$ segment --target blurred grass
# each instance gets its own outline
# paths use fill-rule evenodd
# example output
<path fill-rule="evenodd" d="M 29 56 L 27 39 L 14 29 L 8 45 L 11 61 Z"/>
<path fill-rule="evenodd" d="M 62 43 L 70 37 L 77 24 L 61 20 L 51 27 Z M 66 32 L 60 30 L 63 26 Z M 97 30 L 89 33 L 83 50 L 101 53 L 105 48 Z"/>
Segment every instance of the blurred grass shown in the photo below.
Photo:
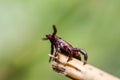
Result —
<path fill-rule="evenodd" d="M 70 80 L 52 71 L 51 66 L 48 62 L 49 57 L 48 56 L 50 49 L 50 45 L 49 41 L 42 41 L 41 38 L 45 37 L 45 34 L 52 33 L 52 24 L 56 24 L 58 31 L 58 35 L 62 37 L 65 40 L 69 42 L 75 47 L 79 47 L 86 50 L 87 51 L 89 56 L 88 63 L 92 64 L 118 77 L 120 77 L 120 58 L 119 60 L 120 52 L 119 50 L 120 46 L 120 11 L 120 1 L 118 0 L 100 0 L 102 1 L 94 0 L 87 1 L 83 0 L 79 1 L 80 0 L 72 0 L 66 1 L 62 0 L 58 1 L 54 0 L 19 0 L 21 1 L 13 0 L 0 0 L 0 80 L 41 80 L 39 79 L 48 80 Z"/>

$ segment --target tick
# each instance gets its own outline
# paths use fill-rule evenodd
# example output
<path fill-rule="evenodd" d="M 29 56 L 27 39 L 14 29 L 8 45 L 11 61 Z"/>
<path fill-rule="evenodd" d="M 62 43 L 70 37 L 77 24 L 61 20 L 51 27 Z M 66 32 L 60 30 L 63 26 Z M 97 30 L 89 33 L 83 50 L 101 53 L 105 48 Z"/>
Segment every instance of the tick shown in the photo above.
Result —
<path fill-rule="evenodd" d="M 43 40 L 49 40 L 51 44 L 51 55 L 53 55 L 54 51 L 54 47 L 56 50 L 54 56 L 55 57 L 59 56 L 58 55 L 58 53 L 60 53 L 64 52 L 64 54 L 68 55 L 68 57 L 67 62 L 71 60 L 72 58 L 73 57 L 77 59 L 81 60 L 80 52 L 84 57 L 84 64 L 88 63 L 87 62 L 88 57 L 87 53 L 83 50 L 79 48 L 75 48 L 70 44 L 61 38 L 56 35 L 57 31 L 56 27 L 57 26 L 53 25 L 53 33 L 51 34 L 47 34 L 45 39 L 44 37 Z M 50 57 L 49 62 L 51 61 L 52 57 Z"/>

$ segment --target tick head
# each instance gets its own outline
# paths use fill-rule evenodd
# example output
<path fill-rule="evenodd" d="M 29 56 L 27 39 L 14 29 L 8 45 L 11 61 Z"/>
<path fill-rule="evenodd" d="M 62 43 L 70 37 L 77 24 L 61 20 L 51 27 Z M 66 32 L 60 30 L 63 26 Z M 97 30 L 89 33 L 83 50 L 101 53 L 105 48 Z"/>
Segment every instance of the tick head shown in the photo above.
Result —
<path fill-rule="evenodd" d="M 52 39 L 52 35 L 51 34 L 47 34 L 45 39 L 44 37 L 43 40 L 51 40 Z"/>
<path fill-rule="evenodd" d="M 53 33 L 51 34 L 47 34 L 45 39 L 44 37 L 43 40 L 53 40 L 56 36 L 57 30 L 55 25 L 53 25 Z"/>
<path fill-rule="evenodd" d="M 46 35 L 46 38 L 50 40 L 52 39 L 52 35 L 51 34 L 47 34 L 49 35 Z"/>

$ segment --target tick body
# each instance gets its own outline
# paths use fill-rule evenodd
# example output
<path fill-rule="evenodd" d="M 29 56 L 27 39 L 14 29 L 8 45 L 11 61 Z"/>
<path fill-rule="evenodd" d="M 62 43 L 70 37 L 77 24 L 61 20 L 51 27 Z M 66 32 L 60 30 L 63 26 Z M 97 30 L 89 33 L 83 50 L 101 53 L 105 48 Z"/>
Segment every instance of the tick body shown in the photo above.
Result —
<path fill-rule="evenodd" d="M 57 31 L 56 27 L 55 26 L 54 24 L 53 27 L 53 33 L 51 34 L 47 34 L 45 39 L 44 37 L 43 40 L 49 40 L 51 44 L 51 55 L 53 55 L 54 51 L 54 47 L 56 50 L 54 56 L 57 57 L 58 55 L 58 53 L 63 53 L 67 55 L 68 57 L 68 58 L 67 62 L 71 60 L 72 58 L 73 57 L 77 59 L 81 60 L 80 52 L 84 57 L 84 64 L 88 63 L 87 62 L 88 57 L 86 52 L 83 50 L 79 48 L 75 48 L 70 44 L 61 38 L 56 35 Z M 51 61 L 52 57 L 50 57 L 49 62 Z"/>

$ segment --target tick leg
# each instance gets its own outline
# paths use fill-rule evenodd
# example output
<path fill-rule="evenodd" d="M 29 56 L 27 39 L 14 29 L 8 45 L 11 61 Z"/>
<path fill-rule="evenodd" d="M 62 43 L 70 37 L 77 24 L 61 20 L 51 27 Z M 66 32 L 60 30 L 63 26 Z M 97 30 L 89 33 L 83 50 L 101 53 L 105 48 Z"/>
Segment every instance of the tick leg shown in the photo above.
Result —
<path fill-rule="evenodd" d="M 67 62 L 71 60 L 72 60 L 73 55 L 73 51 L 69 48 L 67 47 L 69 46 L 63 46 L 64 51 L 63 52 L 64 54 L 68 56 Z"/>
<path fill-rule="evenodd" d="M 67 62 L 71 60 L 73 55 L 73 53 L 74 52 L 70 51 L 70 49 L 67 50 L 68 52 L 69 53 Z"/>
<path fill-rule="evenodd" d="M 53 26 L 53 30 L 54 30 L 52 35 L 53 35 L 54 37 L 57 32 L 56 26 L 54 24 Z"/>
<path fill-rule="evenodd" d="M 51 45 L 51 55 L 53 55 L 54 49 L 54 47 L 52 43 Z M 50 57 L 49 60 L 50 63 L 52 58 L 52 57 Z"/>
<path fill-rule="evenodd" d="M 56 46 L 55 58 L 56 57 L 58 56 L 58 52 L 60 52 L 60 45 L 58 43 Z"/>
<path fill-rule="evenodd" d="M 68 57 L 67 63 L 68 62 L 72 59 L 72 54 L 70 53 Z"/>
<path fill-rule="evenodd" d="M 88 63 L 87 62 L 88 56 L 86 52 L 84 50 L 80 49 L 80 54 L 81 52 L 84 56 L 84 64 Z"/>
<path fill-rule="evenodd" d="M 74 48 L 74 50 L 80 52 L 83 56 L 84 54 L 84 66 L 87 62 L 88 56 L 86 52 L 83 50 L 78 48 Z"/>
<path fill-rule="evenodd" d="M 57 58 L 59 51 L 60 53 L 60 49 L 61 48 L 57 47 L 53 60 L 57 61 L 56 60 L 56 56 Z"/>
<path fill-rule="evenodd" d="M 81 55 L 77 53 L 80 52 L 75 48 L 73 48 L 73 57 L 80 60 L 81 62 Z"/>

